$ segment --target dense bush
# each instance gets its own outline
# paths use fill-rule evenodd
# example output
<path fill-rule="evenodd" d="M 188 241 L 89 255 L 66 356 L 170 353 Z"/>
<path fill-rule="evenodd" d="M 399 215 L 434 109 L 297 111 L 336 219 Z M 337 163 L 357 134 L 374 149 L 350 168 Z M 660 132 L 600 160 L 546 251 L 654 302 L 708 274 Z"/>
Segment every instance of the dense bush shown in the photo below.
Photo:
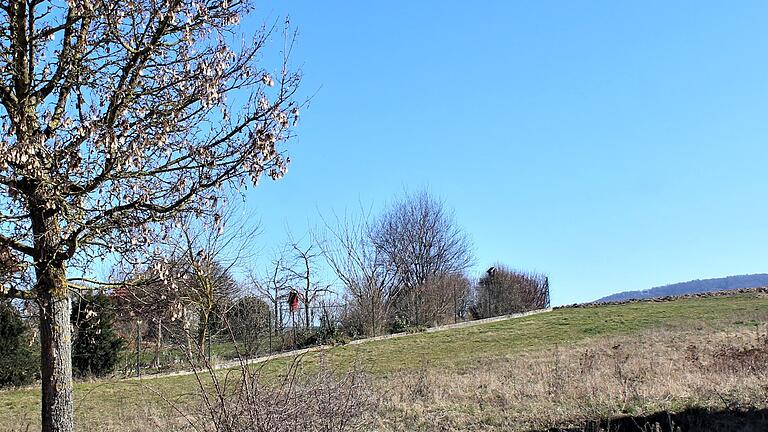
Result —
<path fill-rule="evenodd" d="M 270 307 L 265 301 L 255 296 L 246 296 L 237 300 L 227 313 L 227 323 L 222 325 L 223 328 L 228 326 L 236 340 L 242 345 L 246 353 L 251 354 L 257 351 L 266 334 L 271 330 L 270 325 L 272 318 Z"/>
<path fill-rule="evenodd" d="M 73 304 L 71 319 L 73 326 L 73 351 L 72 358 L 73 372 L 79 376 L 102 376 L 113 371 L 118 360 L 119 354 L 125 345 L 125 341 L 117 335 L 114 329 L 115 312 L 110 298 L 103 294 L 86 294 Z"/>
<path fill-rule="evenodd" d="M 550 302 L 548 277 L 544 274 L 515 271 L 501 264 L 497 264 L 486 271 L 480 279 L 475 289 L 475 296 L 473 304 L 469 308 L 469 313 L 474 318 L 486 318 L 503 315 L 524 312 L 548 307 Z"/>
<path fill-rule="evenodd" d="M 38 361 L 27 343 L 27 327 L 20 317 L 18 310 L 7 302 L 0 302 L 0 386 L 17 386 L 29 384 L 36 379 L 39 369 Z"/>
<path fill-rule="evenodd" d="M 350 299 L 346 304 L 340 315 L 339 319 L 340 331 L 345 335 L 354 339 L 370 335 L 374 335 L 371 329 L 370 311 L 368 310 L 355 299 Z M 380 331 L 375 333 L 381 333 Z"/>

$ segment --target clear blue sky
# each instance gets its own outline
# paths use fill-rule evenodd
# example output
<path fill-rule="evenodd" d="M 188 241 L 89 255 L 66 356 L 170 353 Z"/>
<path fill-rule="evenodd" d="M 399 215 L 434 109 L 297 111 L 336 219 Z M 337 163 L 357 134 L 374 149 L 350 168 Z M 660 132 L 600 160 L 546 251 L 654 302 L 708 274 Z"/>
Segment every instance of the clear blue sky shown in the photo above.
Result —
<path fill-rule="evenodd" d="M 298 236 L 317 220 L 317 211 L 356 209 L 359 202 L 380 206 L 403 191 L 426 187 L 446 201 L 475 244 L 476 273 L 498 260 L 516 268 L 544 271 L 551 276 L 553 304 L 591 300 L 620 290 L 638 289 L 685 280 L 768 271 L 768 175 L 768 2 L 721 2 L 512 1 L 484 2 L 410 1 L 388 2 L 324 2 L 308 1 L 260 3 L 246 26 L 289 14 L 301 33 L 293 60 L 304 72 L 303 96 L 314 95 L 298 129 L 298 138 L 287 148 L 293 162 L 288 175 L 278 182 L 267 181 L 248 194 L 249 205 L 261 216 L 265 246 L 282 241 L 286 225 Z"/>

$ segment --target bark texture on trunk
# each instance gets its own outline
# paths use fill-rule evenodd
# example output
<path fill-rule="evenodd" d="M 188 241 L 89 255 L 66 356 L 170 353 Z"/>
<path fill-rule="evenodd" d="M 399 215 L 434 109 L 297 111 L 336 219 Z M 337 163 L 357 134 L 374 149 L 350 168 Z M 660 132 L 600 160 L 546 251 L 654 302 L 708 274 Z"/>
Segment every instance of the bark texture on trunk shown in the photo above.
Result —
<path fill-rule="evenodd" d="M 35 262 L 36 284 L 35 288 L 40 311 L 42 414 L 42 432 L 74 432 L 74 414 L 72 375 L 72 332 L 70 322 L 71 307 L 64 259 L 60 254 L 60 230 L 58 218 L 51 205 L 43 198 L 38 197 L 30 201 L 32 229 L 35 236 Z"/>
<path fill-rule="evenodd" d="M 40 308 L 41 370 L 42 386 L 42 432 L 74 432 L 71 342 L 72 335 L 70 321 L 71 304 L 65 288 L 58 284 L 65 284 L 63 269 L 45 271 L 47 277 L 39 282 L 42 287 L 50 283 L 54 285 L 47 289 L 40 290 L 38 297 Z"/>

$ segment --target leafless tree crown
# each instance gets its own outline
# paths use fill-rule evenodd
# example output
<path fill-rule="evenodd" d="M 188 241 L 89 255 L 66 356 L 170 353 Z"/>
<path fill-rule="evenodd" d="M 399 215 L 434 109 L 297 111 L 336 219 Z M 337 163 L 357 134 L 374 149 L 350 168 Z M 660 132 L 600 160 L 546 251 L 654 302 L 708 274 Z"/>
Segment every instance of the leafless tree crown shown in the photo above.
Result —
<path fill-rule="evenodd" d="M 426 324 L 427 320 L 422 310 L 427 288 L 431 282 L 450 275 L 461 275 L 472 263 L 472 249 L 470 241 L 443 202 L 424 191 L 416 194 L 407 194 L 399 201 L 390 206 L 374 224 L 372 234 L 375 247 L 380 250 L 387 266 L 394 270 L 396 283 L 399 287 L 398 298 L 399 307 L 405 310 L 415 324 Z"/>
<path fill-rule="evenodd" d="M 425 283 L 431 278 L 442 275 L 463 273 L 472 263 L 472 249 L 470 240 L 456 222 L 452 213 L 446 208 L 444 203 L 425 192 L 414 194 L 407 194 L 400 200 L 387 209 L 375 224 L 373 235 L 375 246 L 382 251 L 388 264 L 395 268 L 397 273 L 398 283 L 406 287 L 415 287 Z"/>
<path fill-rule="evenodd" d="M 347 215 L 343 217 L 335 216 L 334 220 L 326 222 L 325 236 L 317 240 L 326 261 L 342 283 L 352 306 L 360 315 L 361 327 L 368 329 L 367 334 L 379 334 L 388 322 L 392 303 L 398 292 L 398 288 L 395 282 L 396 274 L 393 266 L 389 265 L 383 249 L 375 246 L 369 213 L 364 211 L 357 217 Z"/>

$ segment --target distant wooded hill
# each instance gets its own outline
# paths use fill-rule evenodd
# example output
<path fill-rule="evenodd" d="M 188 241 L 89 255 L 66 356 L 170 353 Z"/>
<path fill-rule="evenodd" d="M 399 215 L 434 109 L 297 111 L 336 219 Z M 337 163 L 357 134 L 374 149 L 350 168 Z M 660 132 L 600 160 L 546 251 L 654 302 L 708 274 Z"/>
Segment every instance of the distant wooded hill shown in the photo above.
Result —
<path fill-rule="evenodd" d="M 744 288 L 751 288 L 764 286 L 768 286 L 768 274 L 752 274 L 748 275 L 740 275 L 709 279 L 689 281 L 656 287 L 644 290 L 632 291 L 627 291 L 614 294 L 599 299 L 594 302 L 606 302 L 621 301 L 633 299 L 641 299 L 670 296 L 677 296 L 698 293 L 720 291 Z"/>

